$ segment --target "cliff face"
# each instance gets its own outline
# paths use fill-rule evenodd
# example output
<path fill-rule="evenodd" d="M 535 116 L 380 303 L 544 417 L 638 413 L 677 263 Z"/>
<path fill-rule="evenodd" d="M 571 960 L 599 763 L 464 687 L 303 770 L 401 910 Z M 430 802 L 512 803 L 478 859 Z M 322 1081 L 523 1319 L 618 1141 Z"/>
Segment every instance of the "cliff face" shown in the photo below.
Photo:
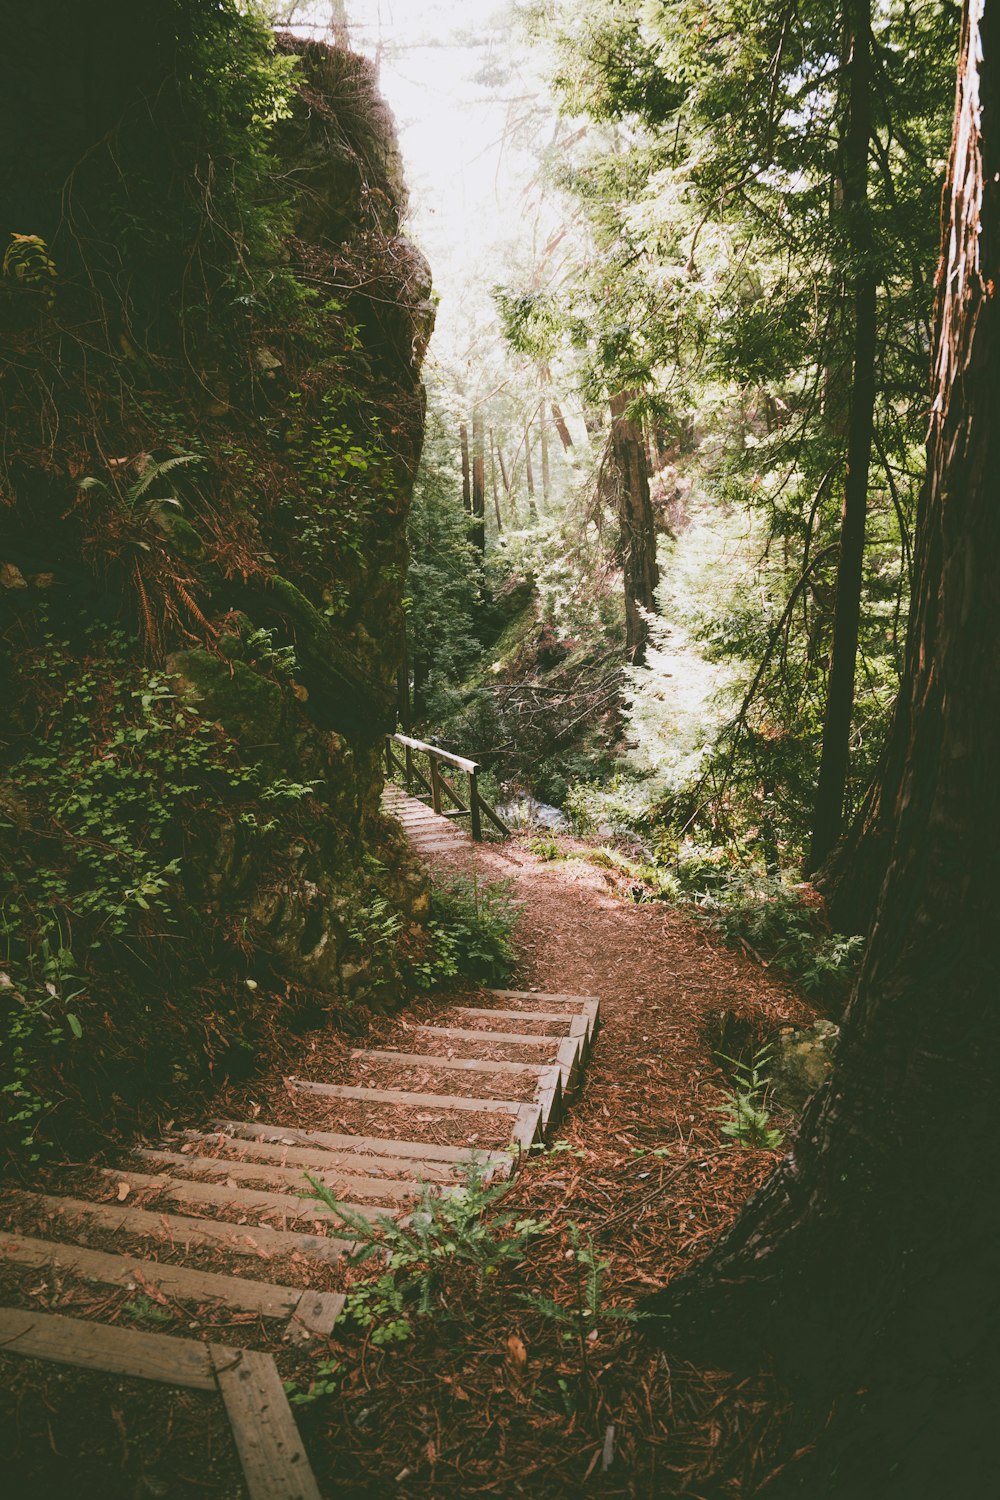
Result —
<path fill-rule="evenodd" d="M 394 682 L 401 652 L 406 512 L 423 434 L 420 364 L 433 321 L 427 266 L 399 234 L 403 195 L 393 126 L 364 59 L 319 45 L 272 38 L 228 1 L 156 0 L 151 5 L 46 6 L 44 39 L 26 22 L 3 60 L 6 157 L 0 175 L 0 227 L 7 256 L 0 284 L 2 444 L 0 493 L 0 1061 L 5 1134 L 14 1148 L 130 1118 L 286 1042 L 292 1030 L 360 1002 L 393 1004 L 428 901 L 422 879 L 379 807 L 381 736 L 394 725 Z"/>

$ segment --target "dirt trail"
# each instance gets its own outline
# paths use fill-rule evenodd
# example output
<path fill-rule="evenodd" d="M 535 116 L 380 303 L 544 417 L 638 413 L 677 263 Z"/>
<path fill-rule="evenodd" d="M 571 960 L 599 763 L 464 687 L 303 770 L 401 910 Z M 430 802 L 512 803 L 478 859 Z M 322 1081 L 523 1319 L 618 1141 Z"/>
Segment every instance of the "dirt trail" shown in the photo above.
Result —
<path fill-rule="evenodd" d="M 296 1409 L 308 1453 L 323 1491 L 373 1499 L 454 1500 L 472 1494 L 566 1498 L 585 1492 L 604 1496 L 748 1496 L 772 1462 L 781 1428 L 781 1401 L 766 1380 L 740 1382 L 663 1359 L 617 1313 L 704 1249 L 774 1165 L 773 1153 L 726 1148 L 717 1112 L 724 1082 L 714 1055 L 724 1017 L 766 1036 L 783 1022 L 811 1020 L 811 1010 L 762 966 L 716 942 L 696 921 L 662 903 L 630 900 L 628 882 L 582 858 L 542 860 L 518 838 L 502 845 L 474 845 L 449 824 L 413 836 L 439 882 L 454 875 L 509 882 L 522 909 L 515 935 L 520 964 L 511 985 L 550 996 L 598 996 L 600 1024 L 582 1083 L 547 1148 L 524 1158 L 502 1207 L 538 1225 L 525 1258 L 486 1282 L 462 1259 L 444 1257 L 433 1312 L 413 1319 L 409 1338 L 385 1346 L 341 1323 L 290 1349 L 278 1327 L 268 1333 L 258 1317 L 174 1299 L 171 1313 L 206 1338 L 221 1320 L 229 1343 L 270 1349 L 302 1390 L 335 1369 L 335 1380 L 322 1398 Z M 527 1102 L 542 1086 L 533 1070 L 568 1035 L 569 1017 L 531 1020 L 531 1001 L 502 1001 L 488 1037 L 461 1041 L 460 1057 L 508 1058 L 507 1074 L 456 1072 L 447 1032 L 464 1006 L 496 1003 L 488 995 L 423 998 L 395 1016 L 372 1016 L 365 1037 L 316 1031 L 302 1040 L 301 1056 L 275 1059 L 251 1084 L 231 1085 L 214 1102 L 217 1115 L 262 1124 L 279 1145 L 254 1145 L 255 1123 L 240 1127 L 237 1138 L 198 1136 L 206 1121 L 177 1119 L 173 1153 L 165 1163 L 179 1178 L 56 1170 L 60 1190 L 112 1202 L 123 1223 L 82 1235 L 31 1203 L 8 1210 L 8 1227 L 276 1283 L 282 1309 L 291 1292 L 332 1295 L 366 1273 L 343 1262 L 313 1263 L 318 1247 L 248 1262 L 243 1240 L 275 1225 L 278 1240 L 307 1212 L 296 1194 L 299 1131 L 350 1132 L 427 1143 L 428 1175 L 448 1177 L 433 1152 L 466 1156 L 502 1146 L 511 1138 L 511 1118 L 477 1108 L 494 1095 Z M 30 1269 L 7 1268 L 9 1299 L 23 1307 L 72 1307 L 77 1317 L 117 1322 L 134 1309 L 131 1282 L 110 1296 L 77 1277 L 38 1280 Z M 155 1185 L 170 1183 L 187 1215 L 184 1244 L 157 1230 L 129 1228 L 130 1203 L 175 1209 Z M 391 1205 L 413 1187 L 386 1180 L 367 1156 L 351 1164 L 350 1193 Z M 424 1092 L 396 1104 L 379 1089 L 472 1095 L 463 1112 L 433 1110 Z M 216 1161 L 192 1162 L 194 1180 L 183 1164 L 186 1149 L 236 1163 L 222 1184 Z M 230 1457 L 212 1474 L 218 1494 L 239 1486 Z M 213 1223 L 225 1242 L 200 1249 L 186 1241 Z M 135 1427 L 148 1426 L 154 1403 L 140 1400 Z M 41 1393 L 62 1378 L 45 1369 L 37 1377 Z M 559 840 L 563 853 L 587 852 L 572 840 Z M 597 1298 L 582 1324 L 582 1298 Z M 525 1033 L 520 1041 L 501 1042 L 504 1031 Z M 393 1178 L 407 1176 L 406 1163 L 391 1165 Z"/>
<path fill-rule="evenodd" d="M 706 1234 L 715 1234 L 774 1162 L 770 1152 L 720 1151 L 718 1106 L 724 1081 L 713 1053 L 722 1019 L 728 1015 L 764 1036 L 785 1023 L 808 1024 L 815 1016 L 809 1005 L 756 961 L 727 948 L 692 917 L 659 902 L 624 900 L 628 879 L 578 860 L 541 860 L 520 839 L 503 845 L 468 845 L 459 853 L 426 854 L 427 863 L 441 877 L 450 873 L 509 880 L 523 908 L 514 937 L 520 958 L 516 983 L 544 991 L 599 995 L 603 1028 L 588 1065 L 586 1085 L 559 1132 L 577 1149 L 585 1149 L 611 1182 L 617 1223 L 627 1222 L 631 1268 L 620 1267 L 626 1284 L 659 1282 L 690 1257 Z M 716 1153 L 670 1196 L 649 1200 L 660 1171 L 637 1179 L 635 1151 L 667 1148 L 683 1158 Z M 566 1206 L 578 1217 L 591 1205 L 600 1232 L 602 1193 L 592 1205 L 581 1181 Z M 566 851 L 582 847 L 566 839 Z"/>

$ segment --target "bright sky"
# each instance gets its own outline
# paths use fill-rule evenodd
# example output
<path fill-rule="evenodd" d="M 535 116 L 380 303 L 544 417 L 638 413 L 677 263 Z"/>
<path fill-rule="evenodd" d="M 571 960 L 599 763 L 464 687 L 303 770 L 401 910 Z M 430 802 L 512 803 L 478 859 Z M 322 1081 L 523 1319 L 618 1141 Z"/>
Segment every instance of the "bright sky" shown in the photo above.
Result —
<path fill-rule="evenodd" d="M 441 302 L 433 350 L 438 359 L 455 359 L 468 344 L 470 327 L 493 317 L 488 288 L 504 278 L 527 217 L 524 191 L 535 171 L 531 155 L 510 142 L 509 119 L 545 92 L 522 47 L 514 74 L 493 88 L 475 78 L 491 61 L 511 63 L 510 30 L 497 0 L 382 0 L 347 0 L 352 46 L 379 60 L 381 88 L 396 118 L 412 201 L 408 231 L 428 256 Z M 322 22 L 330 12 L 325 0 L 314 0 L 309 12 Z"/>

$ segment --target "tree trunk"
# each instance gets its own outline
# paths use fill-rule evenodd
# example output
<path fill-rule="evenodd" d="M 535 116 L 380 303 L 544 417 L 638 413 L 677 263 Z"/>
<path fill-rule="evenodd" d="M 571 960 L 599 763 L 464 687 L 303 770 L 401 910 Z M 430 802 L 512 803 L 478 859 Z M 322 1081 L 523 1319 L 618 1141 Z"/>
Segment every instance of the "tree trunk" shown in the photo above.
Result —
<path fill-rule="evenodd" d="M 472 517 L 472 501 L 469 446 L 467 425 L 463 422 L 459 427 L 461 451 L 463 506 L 467 516 Z"/>
<path fill-rule="evenodd" d="M 500 467 L 502 482 L 509 501 L 511 500 L 511 477 L 506 465 L 499 439 L 496 440 L 496 452 Z"/>
<path fill-rule="evenodd" d="M 655 524 L 650 496 L 644 439 L 640 426 L 626 416 L 628 404 L 635 399 L 635 392 L 623 392 L 612 396 L 610 404 L 612 420 L 611 441 L 616 470 L 621 563 L 623 578 L 626 624 L 626 651 L 633 664 L 644 662 L 649 628 L 641 611 L 652 611 L 655 606 L 655 592 L 659 579 L 656 551 Z"/>
<path fill-rule="evenodd" d="M 573 449 L 573 441 L 561 409 L 553 399 L 550 404 L 553 422 L 565 452 L 570 453 Z"/>
<path fill-rule="evenodd" d="M 1000 559 L 1000 134 L 1000 20 L 997 0 L 966 0 L 955 127 L 945 198 L 928 454 L 901 699 L 893 733 L 906 743 L 893 809 L 890 857 L 863 971 L 847 1013 L 833 1073 L 808 1106 L 792 1151 L 710 1254 L 646 1304 L 646 1311 L 672 1318 L 660 1335 L 674 1347 L 732 1365 L 774 1356 L 783 1372 L 814 1383 L 816 1398 L 836 1410 L 811 1454 L 789 1464 L 773 1493 L 845 1500 L 986 1494 L 995 1480 L 995 1436 L 988 1412 L 1000 1318 L 996 1253 L 1000 1232 L 1000 1187 L 992 1147 L 1000 1088 L 1000 1032 L 995 929 L 1000 900 L 1000 631 L 995 585 Z"/>
<path fill-rule="evenodd" d="M 481 555 L 485 552 L 485 475 L 484 452 L 484 431 L 481 415 L 474 411 L 473 418 L 472 484 L 472 516 L 471 539 Z"/>
<path fill-rule="evenodd" d="M 497 479 L 496 446 L 492 430 L 490 436 L 491 484 L 498 537 L 502 534 L 503 528 Z"/>
<path fill-rule="evenodd" d="M 542 497 L 545 505 L 549 504 L 551 496 L 550 442 L 544 401 L 539 408 L 539 423 L 541 466 Z"/>
<path fill-rule="evenodd" d="M 853 373 L 849 414 L 844 495 L 830 665 L 820 767 L 807 872 L 815 871 L 833 848 L 841 832 L 849 756 L 860 617 L 869 469 L 874 426 L 877 286 L 868 198 L 868 162 L 872 123 L 873 69 L 870 0 L 845 0 L 845 18 L 849 64 L 848 109 L 843 150 L 843 212 L 854 273 L 853 302 L 854 326 Z"/>
<path fill-rule="evenodd" d="M 525 452 L 525 475 L 528 498 L 529 518 L 533 521 L 537 521 L 537 508 L 535 498 L 535 489 L 532 456 L 532 438 L 531 423 L 529 422 L 526 427 L 524 440 Z"/>

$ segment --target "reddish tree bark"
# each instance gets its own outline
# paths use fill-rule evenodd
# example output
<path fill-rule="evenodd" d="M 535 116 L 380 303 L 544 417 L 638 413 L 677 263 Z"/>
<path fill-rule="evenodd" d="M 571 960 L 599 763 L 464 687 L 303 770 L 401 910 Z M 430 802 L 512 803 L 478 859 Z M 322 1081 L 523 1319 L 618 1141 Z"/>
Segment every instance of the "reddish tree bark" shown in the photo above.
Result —
<path fill-rule="evenodd" d="M 1000 897 L 1000 628 L 996 586 L 1000 549 L 1000 21 L 997 0 L 966 0 L 954 135 L 945 197 L 926 488 L 921 502 L 914 586 L 897 734 L 906 747 L 891 810 L 891 848 L 864 968 L 847 1013 L 833 1073 L 809 1104 L 791 1152 L 709 1255 L 646 1304 L 672 1346 L 730 1365 L 769 1358 L 835 1413 L 810 1455 L 790 1465 L 770 1493 L 855 1500 L 986 1494 L 995 1479 L 995 1437 L 990 1411 L 1000 1307 L 996 1261 L 1000 1230 L 1000 1195 L 993 1145 L 1000 1088 L 1000 991 L 995 933 Z"/>
<path fill-rule="evenodd" d="M 461 453 L 463 506 L 467 515 L 471 517 L 472 513 L 472 502 L 470 456 L 467 425 L 461 422 L 459 430 Z"/>
<path fill-rule="evenodd" d="M 612 396 L 610 404 L 612 420 L 611 443 L 615 462 L 620 538 L 620 562 L 622 566 L 626 623 L 626 650 L 630 660 L 636 663 L 644 661 L 649 629 L 642 610 L 651 611 L 655 608 L 655 591 L 659 581 L 656 547 L 655 522 L 651 503 L 644 438 L 640 426 L 626 415 L 629 403 L 635 399 L 635 392 L 622 392 Z"/>

